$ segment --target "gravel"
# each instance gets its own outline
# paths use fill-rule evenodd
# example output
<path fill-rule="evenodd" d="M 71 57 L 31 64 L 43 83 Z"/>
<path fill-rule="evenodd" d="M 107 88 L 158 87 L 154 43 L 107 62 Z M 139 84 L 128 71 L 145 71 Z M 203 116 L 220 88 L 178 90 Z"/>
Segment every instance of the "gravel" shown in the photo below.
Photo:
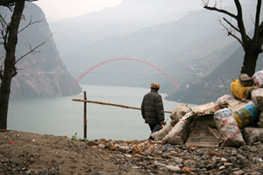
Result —
<path fill-rule="evenodd" d="M 162 142 L 146 140 L 132 140 L 128 141 L 118 140 L 104 140 L 106 139 L 80 141 L 61 136 L 43 135 L 14 131 L 0 132 L 0 174 L 47 174 L 52 175 L 63 174 L 89 174 L 98 175 L 103 174 L 107 175 L 126 174 L 136 175 L 147 174 L 194 174 L 203 175 L 216 174 L 220 175 L 231 174 L 237 175 L 248 174 L 263 174 L 263 144 L 259 142 L 249 145 L 245 145 L 238 148 L 230 147 L 218 147 L 214 148 L 204 147 L 187 147 L 184 145 L 177 145 L 163 144 Z"/>

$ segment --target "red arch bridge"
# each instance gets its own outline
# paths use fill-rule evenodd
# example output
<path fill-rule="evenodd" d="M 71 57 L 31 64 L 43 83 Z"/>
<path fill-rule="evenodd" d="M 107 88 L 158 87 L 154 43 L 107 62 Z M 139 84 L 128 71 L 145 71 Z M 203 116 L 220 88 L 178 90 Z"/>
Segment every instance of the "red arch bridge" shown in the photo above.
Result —
<path fill-rule="evenodd" d="M 77 77 L 73 83 L 75 85 L 90 72 L 97 68 L 98 67 L 102 66 L 103 65 L 111 62 L 123 60 L 136 61 L 147 65 L 155 69 L 159 72 L 163 74 L 173 85 L 174 87 L 178 88 L 179 86 L 179 85 L 174 79 L 161 69 L 154 65 L 150 63 L 139 59 L 129 58 L 117 58 L 113 59 L 110 59 L 97 64 L 93 66 L 87 70 L 79 76 Z"/>

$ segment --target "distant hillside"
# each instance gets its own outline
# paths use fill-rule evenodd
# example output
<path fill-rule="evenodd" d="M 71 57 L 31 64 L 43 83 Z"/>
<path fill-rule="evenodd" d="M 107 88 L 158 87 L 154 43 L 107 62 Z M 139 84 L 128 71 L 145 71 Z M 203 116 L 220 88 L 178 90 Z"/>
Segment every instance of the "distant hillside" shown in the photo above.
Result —
<path fill-rule="evenodd" d="M 167 99 L 175 101 L 181 101 L 186 103 L 201 104 L 217 100 L 217 98 L 225 94 L 231 94 L 230 89 L 230 85 L 233 79 L 238 79 L 243 61 L 244 52 L 242 48 L 239 48 L 223 63 L 219 66 L 211 73 L 207 76 L 202 79 L 197 81 L 193 81 L 192 84 L 188 84 L 188 88 L 184 85 L 177 91 L 173 94 L 168 97 Z M 263 54 L 261 54 L 257 62 L 257 70 L 263 70 Z"/>
<path fill-rule="evenodd" d="M 236 42 L 233 38 L 227 36 L 225 31 L 218 21 L 220 15 L 206 10 L 194 11 L 189 13 L 180 19 L 172 22 L 157 24 L 142 28 L 142 25 L 146 25 L 145 20 L 147 15 L 139 17 L 129 16 L 131 10 L 135 8 L 136 3 L 130 0 L 128 0 L 119 6 L 79 17 L 61 21 L 52 24 L 53 29 L 62 29 L 55 31 L 55 37 L 60 49 L 63 54 L 63 60 L 70 71 L 80 73 L 101 62 L 109 59 L 118 58 L 132 58 L 141 59 L 158 66 L 172 76 L 176 80 L 180 79 L 178 73 L 187 73 L 195 74 L 202 77 L 208 74 L 231 55 L 238 45 L 231 45 Z M 156 75 L 156 71 L 144 65 L 123 61 L 118 63 L 116 62 L 105 65 L 95 70 L 85 78 L 87 80 L 81 83 L 112 85 L 131 86 L 144 86 L 144 82 L 154 80 L 159 81 L 163 84 L 169 85 L 164 77 Z M 161 4 L 160 9 L 167 7 L 167 13 L 163 16 L 166 17 L 169 13 L 173 13 L 172 6 L 168 8 L 166 4 L 159 1 L 153 1 Z M 136 21 L 140 24 L 140 28 L 133 32 L 130 30 L 122 30 L 124 26 L 136 27 Z M 148 7 L 149 14 L 156 15 L 161 14 Z M 121 16 L 117 15 L 125 8 L 129 11 Z M 250 12 L 253 7 L 249 6 L 243 10 L 247 13 Z M 245 18 L 247 23 L 251 24 L 251 16 Z M 110 28 L 111 24 L 118 24 L 118 28 Z M 129 9 L 127 4 L 132 4 Z M 98 22 L 101 28 L 97 26 Z M 134 72 L 135 68 L 138 71 Z"/>
<path fill-rule="evenodd" d="M 87 45 L 86 48 L 74 53 L 74 56 L 68 57 L 64 61 L 70 70 L 74 72 L 83 72 L 89 68 L 105 60 L 115 58 L 137 58 L 152 63 L 165 71 L 177 80 L 181 78 L 176 75 L 179 73 L 190 73 L 195 74 L 200 73 L 185 66 L 190 64 L 196 68 L 204 68 L 201 73 L 205 75 L 212 71 L 217 65 L 221 63 L 237 48 L 221 51 L 235 41 L 231 38 L 226 36 L 219 23 L 217 15 L 213 13 L 209 15 L 207 11 L 196 11 L 188 14 L 184 17 L 177 21 L 169 23 L 155 25 L 150 27 L 146 27 L 130 34 L 105 38 Z M 116 62 L 105 65 L 97 69 L 86 77 L 85 83 L 110 85 L 133 86 L 143 86 L 151 81 L 158 81 L 169 86 L 167 79 L 163 76 L 159 76 L 157 72 L 148 66 L 137 63 L 130 63 L 123 61 L 121 62 Z M 201 59 L 206 60 L 202 62 L 195 62 L 193 61 Z M 116 74 L 123 74 L 122 77 L 119 75 Z M 209 29 L 207 26 L 209 23 Z"/>
<path fill-rule="evenodd" d="M 60 58 L 58 51 L 54 42 L 52 36 L 47 42 L 33 53 L 27 56 L 17 63 L 18 73 L 12 80 L 11 98 L 12 97 L 45 96 L 49 96 L 68 95 L 76 94 L 82 92 L 79 85 L 74 86 L 73 83 L 74 79 L 69 73 Z M 23 31 L 19 33 L 19 38 L 17 48 L 16 58 L 19 58 L 26 53 L 32 48 L 36 46 L 49 38 L 52 34 L 46 21 L 43 13 L 39 7 L 32 3 L 27 3 L 24 12 L 24 20 L 21 20 L 20 28 L 22 28 L 28 24 L 32 17 L 32 21 L 42 21 L 32 25 Z M 5 8 L 1 8 L 1 13 L 5 12 L 8 16 L 11 13 Z M 5 53 L 2 47 L 0 47 L 1 53 Z"/>
<path fill-rule="evenodd" d="M 75 58 L 76 53 L 80 52 L 88 48 L 90 43 L 109 37 L 116 36 L 120 36 L 128 34 L 136 31 L 144 27 L 145 27 L 157 24 L 170 22 L 176 20 L 183 13 L 185 13 L 185 8 L 181 7 L 182 8 L 178 7 L 178 2 L 173 0 L 145 0 L 141 1 L 127 0 L 123 0 L 122 3 L 117 6 L 111 8 L 107 8 L 103 10 L 98 12 L 90 13 L 83 15 L 79 17 L 71 18 L 63 20 L 50 23 L 51 29 L 54 33 L 54 37 L 60 51 L 62 59 L 65 60 L 71 59 L 73 57 Z"/>
<path fill-rule="evenodd" d="M 207 76 L 216 69 L 218 65 L 222 64 L 239 46 L 235 39 L 228 37 L 226 31 L 221 25 L 219 21 L 221 14 L 206 10 L 192 11 L 179 19 L 165 18 L 171 14 L 177 13 L 174 9 L 178 1 L 167 0 L 167 4 L 162 1 L 154 0 L 156 1 L 146 0 L 141 3 L 136 2 L 132 0 L 126 0 L 118 6 L 98 12 L 85 15 L 77 18 L 73 18 L 57 22 L 51 24 L 55 34 L 55 39 L 58 44 L 62 54 L 64 62 L 70 71 L 75 72 L 79 74 L 104 61 L 116 58 L 134 58 L 142 60 L 159 67 L 181 84 L 199 80 Z M 140 63 L 123 60 L 97 66 L 93 71 L 88 73 L 81 83 L 90 84 L 147 87 L 153 81 L 159 81 L 162 85 L 161 92 L 172 93 L 176 90 L 166 77 L 151 67 Z M 248 4 L 242 8 L 245 15 L 244 19 L 248 32 L 253 26 L 253 20 L 251 20 L 255 7 L 253 4 Z M 226 7 L 231 10 L 235 11 L 235 7 Z M 159 4 L 159 8 L 155 8 Z"/>

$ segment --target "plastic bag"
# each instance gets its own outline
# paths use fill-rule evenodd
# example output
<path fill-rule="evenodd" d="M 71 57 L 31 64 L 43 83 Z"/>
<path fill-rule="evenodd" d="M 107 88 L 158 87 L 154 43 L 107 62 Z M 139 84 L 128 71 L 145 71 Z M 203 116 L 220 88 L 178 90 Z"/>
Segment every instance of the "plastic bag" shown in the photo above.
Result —
<path fill-rule="evenodd" d="M 226 94 L 222 96 L 217 99 L 215 103 L 217 105 L 227 103 L 232 100 L 234 100 L 233 96 L 228 94 Z"/>
<path fill-rule="evenodd" d="M 255 75 L 252 76 L 254 83 L 254 85 L 255 83 L 257 87 L 261 87 L 263 84 L 263 70 L 259 71 L 253 74 Z"/>
<path fill-rule="evenodd" d="M 214 115 L 214 120 L 217 127 L 222 137 L 223 142 L 223 146 L 232 146 L 236 147 L 244 145 L 244 143 L 245 143 L 241 133 L 238 127 L 238 125 L 234 117 L 234 113 L 233 113 L 232 109 L 228 108 L 223 108 L 225 109 L 218 110 Z"/>

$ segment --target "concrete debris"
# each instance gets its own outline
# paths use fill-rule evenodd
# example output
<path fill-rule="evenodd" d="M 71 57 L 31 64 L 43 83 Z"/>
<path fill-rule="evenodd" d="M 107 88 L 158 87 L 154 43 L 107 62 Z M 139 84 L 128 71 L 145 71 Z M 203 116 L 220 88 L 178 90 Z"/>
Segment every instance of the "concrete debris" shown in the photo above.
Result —
<path fill-rule="evenodd" d="M 223 147 L 190 145 L 189 139 L 185 145 L 181 145 L 163 144 L 162 142 L 149 140 L 135 141 L 108 140 L 104 143 L 105 147 L 101 147 L 99 141 L 96 141 L 97 145 L 91 146 L 95 149 L 98 149 L 102 151 L 109 151 L 109 154 L 124 154 L 123 158 L 119 155 L 118 162 L 122 162 L 122 158 L 129 162 L 135 163 L 129 168 L 138 170 L 146 174 L 216 174 L 220 175 L 225 174 L 240 174 L 263 173 L 263 144 L 242 145 L 238 148 L 232 147 Z M 116 148 L 113 150 L 108 147 L 109 143 L 114 144 Z M 203 135 L 209 129 L 204 127 L 201 130 Z M 209 132 L 208 136 L 213 136 L 212 132 Z M 206 143 L 197 141 L 199 138 L 197 138 L 196 143 Z M 208 137 L 207 139 L 207 143 L 211 144 Z M 129 148 L 124 150 L 120 149 L 122 147 Z"/>

